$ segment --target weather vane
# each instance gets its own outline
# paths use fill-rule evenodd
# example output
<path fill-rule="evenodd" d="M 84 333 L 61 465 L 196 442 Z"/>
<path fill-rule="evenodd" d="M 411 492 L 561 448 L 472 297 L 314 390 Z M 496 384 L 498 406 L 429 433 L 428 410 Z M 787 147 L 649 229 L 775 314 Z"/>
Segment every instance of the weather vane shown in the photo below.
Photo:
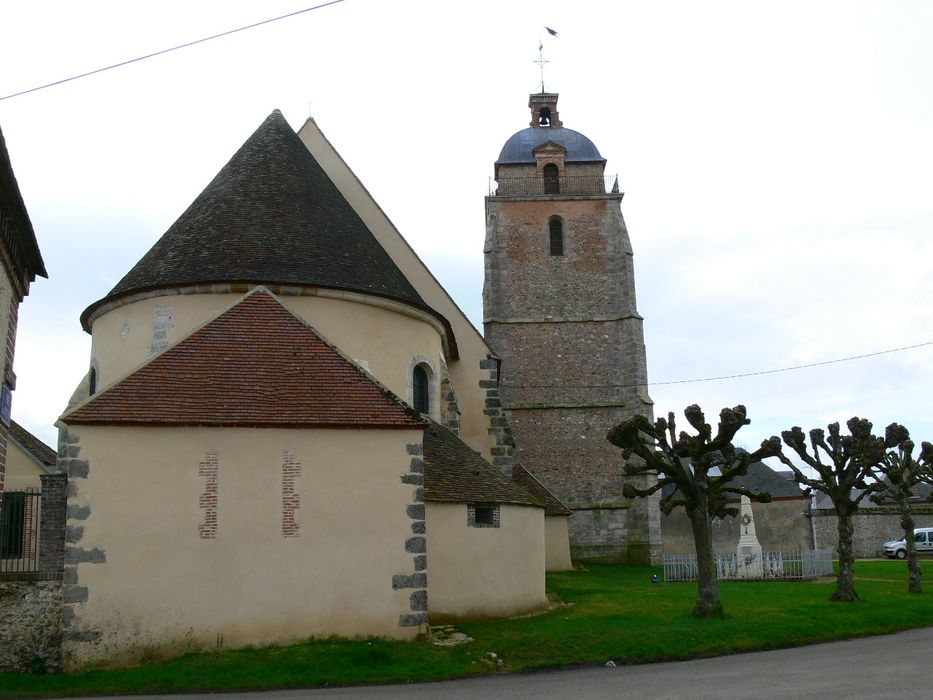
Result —
<path fill-rule="evenodd" d="M 545 93 L 544 72 L 544 65 L 550 62 L 543 58 L 543 41 L 539 40 L 539 56 L 537 60 L 532 62 L 539 65 L 541 82 L 541 92 Z M 557 31 L 549 27 L 544 26 L 549 35 L 559 39 L 559 35 Z"/>

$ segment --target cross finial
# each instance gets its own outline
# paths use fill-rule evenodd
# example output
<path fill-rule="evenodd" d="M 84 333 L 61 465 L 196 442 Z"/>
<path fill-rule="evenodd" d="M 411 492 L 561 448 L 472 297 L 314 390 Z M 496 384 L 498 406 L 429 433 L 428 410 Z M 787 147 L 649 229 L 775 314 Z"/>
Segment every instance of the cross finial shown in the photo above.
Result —
<path fill-rule="evenodd" d="M 539 58 L 532 62 L 538 64 L 540 69 L 541 85 L 541 92 L 544 93 L 545 91 L 544 76 L 544 65 L 550 62 L 543 58 L 543 42 L 539 40 Z"/>

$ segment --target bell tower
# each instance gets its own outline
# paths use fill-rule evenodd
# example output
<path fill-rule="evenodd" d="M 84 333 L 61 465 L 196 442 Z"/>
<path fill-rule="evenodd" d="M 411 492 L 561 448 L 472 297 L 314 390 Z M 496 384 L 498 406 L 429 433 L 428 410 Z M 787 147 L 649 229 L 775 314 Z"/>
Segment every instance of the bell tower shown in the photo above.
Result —
<path fill-rule="evenodd" d="M 509 137 L 495 163 L 495 187 L 486 200 L 484 335 L 501 360 L 500 397 L 515 439 L 517 460 L 575 512 L 570 519 L 571 551 L 574 559 L 640 562 L 658 561 L 661 551 L 658 498 L 628 500 L 623 497 L 622 455 L 606 438 L 606 430 L 634 414 L 654 415 L 647 389 L 646 357 L 641 317 L 636 307 L 632 248 L 621 211 L 622 194 L 616 177 L 605 175 L 605 161 L 592 141 L 581 133 L 564 127 L 557 109 L 558 94 L 542 92 L 529 96 L 530 126 Z"/>

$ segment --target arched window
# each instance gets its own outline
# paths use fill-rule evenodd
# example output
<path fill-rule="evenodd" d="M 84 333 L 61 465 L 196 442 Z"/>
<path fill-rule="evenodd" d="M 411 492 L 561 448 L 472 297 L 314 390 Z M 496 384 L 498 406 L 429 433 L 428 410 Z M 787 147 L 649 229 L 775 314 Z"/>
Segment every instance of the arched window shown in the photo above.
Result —
<path fill-rule="evenodd" d="M 96 368 L 92 366 L 89 372 L 89 395 L 93 395 L 96 393 L 97 383 L 97 373 Z"/>
<path fill-rule="evenodd" d="M 544 185 L 545 194 L 559 194 L 560 192 L 559 171 L 557 165 L 550 163 L 543 167 Z"/>
<path fill-rule="evenodd" d="M 539 112 L 539 126 L 550 126 L 550 109 L 546 106 L 542 106 Z"/>
<path fill-rule="evenodd" d="M 430 404 L 429 397 L 429 383 L 428 370 L 424 364 L 419 364 L 414 367 L 412 375 L 413 405 L 415 409 L 422 413 L 429 413 Z"/>
<path fill-rule="evenodd" d="M 562 256 L 564 252 L 562 222 L 560 218 L 556 217 L 552 217 L 549 221 L 549 242 L 550 254 L 554 256 Z"/>

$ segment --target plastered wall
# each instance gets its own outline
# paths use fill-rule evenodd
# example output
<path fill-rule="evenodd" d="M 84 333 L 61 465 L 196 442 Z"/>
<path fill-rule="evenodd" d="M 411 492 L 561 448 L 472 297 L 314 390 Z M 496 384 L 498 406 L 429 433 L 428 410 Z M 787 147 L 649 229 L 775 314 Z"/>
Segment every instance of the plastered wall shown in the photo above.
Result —
<path fill-rule="evenodd" d="M 404 430 L 375 431 L 188 428 L 117 428 L 72 426 L 63 437 L 78 458 L 72 466 L 65 576 L 64 657 L 71 669 L 96 660 L 113 661 L 136 658 L 147 648 L 181 649 L 298 640 L 314 635 L 380 635 L 407 639 L 418 632 L 417 616 L 412 617 L 415 576 L 415 557 L 424 554 L 424 538 L 413 537 L 412 510 L 422 497 L 418 478 L 411 478 L 412 452 L 420 449 L 421 431 Z"/>
<path fill-rule="evenodd" d="M 519 614 L 544 607 L 547 603 L 545 591 L 545 548 L 544 509 L 504 504 L 499 507 L 499 527 L 469 527 L 467 505 L 429 502 L 426 508 L 426 524 L 429 541 L 429 609 L 432 622 L 448 619 L 471 619 L 497 617 Z"/>

